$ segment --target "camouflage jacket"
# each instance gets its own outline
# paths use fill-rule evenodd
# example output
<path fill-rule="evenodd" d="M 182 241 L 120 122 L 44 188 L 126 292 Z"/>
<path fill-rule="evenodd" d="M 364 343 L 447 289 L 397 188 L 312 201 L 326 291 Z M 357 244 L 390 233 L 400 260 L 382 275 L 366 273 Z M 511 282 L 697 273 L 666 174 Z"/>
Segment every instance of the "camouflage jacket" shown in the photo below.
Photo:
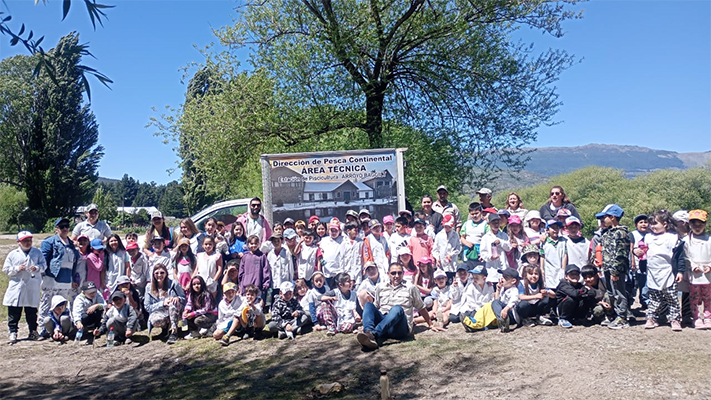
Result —
<path fill-rule="evenodd" d="M 603 264 L 602 268 L 603 272 L 608 272 L 613 276 L 625 275 L 629 267 L 630 241 L 628 237 L 628 228 L 622 225 L 605 230 L 602 234 L 600 239 L 600 243 L 602 247 L 602 254 Z"/>

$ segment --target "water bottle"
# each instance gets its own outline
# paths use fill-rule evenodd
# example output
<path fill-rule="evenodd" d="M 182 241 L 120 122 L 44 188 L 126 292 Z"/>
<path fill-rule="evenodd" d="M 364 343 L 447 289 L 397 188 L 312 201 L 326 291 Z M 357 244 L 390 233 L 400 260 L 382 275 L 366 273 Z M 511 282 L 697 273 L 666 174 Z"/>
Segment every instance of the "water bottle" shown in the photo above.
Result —
<path fill-rule="evenodd" d="M 79 329 L 76 334 L 74 343 L 77 344 L 82 340 L 83 333 L 83 329 Z"/>
<path fill-rule="evenodd" d="M 602 267 L 603 263 L 602 250 L 602 246 L 598 243 L 595 248 L 595 256 L 594 261 L 595 259 L 595 265 L 598 267 Z"/>
<path fill-rule="evenodd" d="M 110 330 L 107 335 L 107 347 L 114 347 L 114 337 L 115 339 L 114 328 L 112 327 L 111 326 Z"/>
<path fill-rule="evenodd" d="M 183 332 L 187 332 L 188 330 L 188 322 L 186 318 L 183 318 L 181 322 L 181 329 Z"/>
<path fill-rule="evenodd" d="M 387 371 L 383 368 L 380 372 L 381 372 L 380 380 L 381 398 L 383 400 L 389 400 L 391 399 L 389 379 L 387 375 Z"/>

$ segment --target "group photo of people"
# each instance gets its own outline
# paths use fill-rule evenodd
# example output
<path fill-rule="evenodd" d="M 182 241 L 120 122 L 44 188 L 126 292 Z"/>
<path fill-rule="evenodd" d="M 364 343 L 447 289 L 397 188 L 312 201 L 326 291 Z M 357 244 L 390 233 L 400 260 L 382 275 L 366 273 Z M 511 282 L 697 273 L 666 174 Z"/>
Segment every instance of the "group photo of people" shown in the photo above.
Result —
<path fill-rule="evenodd" d="M 170 228 L 161 212 L 154 212 L 146 234 L 131 232 L 120 237 L 101 219 L 97 205 L 87 206 L 86 219 L 73 226 L 69 218 L 58 218 L 54 224 L 55 234 L 34 247 L 35 237 L 29 230 L 17 233 L 17 247 L 4 259 L 3 270 L 10 280 L 2 302 L 8 311 L 9 343 L 20 341 L 19 325 L 24 313 L 28 339 L 92 345 L 97 338 L 105 337 L 107 346 L 133 343 L 138 335 L 172 344 L 179 340 L 211 339 L 219 347 L 250 339 L 293 340 L 304 334 L 351 335 L 365 350 L 375 350 L 387 340 L 403 340 L 426 328 L 444 335 L 455 324 L 472 334 L 493 328 L 505 333 L 536 326 L 549 326 L 553 329 L 600 326 L 617 330 L 640 324 L 644 329 L 711 330 L 711 241 L 706 228 L 707 210 L 650 210 L 649 214 L 626 216 L 635 226 L 621 225 L 625 210 L 618 204 L 600 204 L 593 237 L 583 237 L 583 219 L 561 186 L 552 186 L 547 201 L 536 209 L 526 209 L 518 193 L 509 193 L 504 204 L 492 204 L 492 190 L 482 187 L 464 213 L 448 199 L 448 189 L 441 185 L 434 196 L 422 195 L 420 206 L 375 218 L 373 210 L 365 208 L 326 218 L 314 215 L 306 220 L 269 221 L 263 214 L 261 198 L 251 198 L 247 211 L 230 224 L 209 217 L 202 233 L 190 218 L 181 219 L 178 226 Z"/>

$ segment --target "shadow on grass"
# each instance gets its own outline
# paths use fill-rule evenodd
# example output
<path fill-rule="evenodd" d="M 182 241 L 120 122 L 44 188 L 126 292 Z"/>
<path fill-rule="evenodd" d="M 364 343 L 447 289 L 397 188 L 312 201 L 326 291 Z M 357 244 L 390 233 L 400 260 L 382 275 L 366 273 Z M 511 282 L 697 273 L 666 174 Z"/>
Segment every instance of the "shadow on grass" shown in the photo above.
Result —
<path fill-rule="evenodd" d="M 496 373 L 507 367 L 483 347 L 466 340 L 471 347 L 458 353 L 463 341 L 431 336 L 403 342 L 388 341 L 385 346 L 375 352 L 363 353 L 353 337 L 345 335 L 329 340 L 322 335 L 312 334 L 292 342 L 269 339 L 258 342 L 238 340 L 226 349 L 209 339 L 180 343 L 170 349 L 143 344 L 97 352 L 84 352 L 85 365 L 75 374 L 64 371 L 61 379 L 53 378 L 48 370 L 46 380 L 18 382 L 14 380 L 0 383 L 0 398 L 72 398 L 209 399 L 252 399 L 379 398 L 380 367 L 387 367 L 393 393 L 400 399 L 414 399 L 438 395 L 444 398 L 456 397 L 450 384 L 454 376 Z M 339 382 L 346 388 L 341 392 L 323 397 L 313 390 L 317 385 Z M 132 364 L 122 364 L 123 357 L 132 357 Z M 61 356 L 56 359 L 56 368 L 63 368 Z M 447 353 L 457 356 L 441 357 Z M 80 366 L 73 365 L 71 371 Z"/>

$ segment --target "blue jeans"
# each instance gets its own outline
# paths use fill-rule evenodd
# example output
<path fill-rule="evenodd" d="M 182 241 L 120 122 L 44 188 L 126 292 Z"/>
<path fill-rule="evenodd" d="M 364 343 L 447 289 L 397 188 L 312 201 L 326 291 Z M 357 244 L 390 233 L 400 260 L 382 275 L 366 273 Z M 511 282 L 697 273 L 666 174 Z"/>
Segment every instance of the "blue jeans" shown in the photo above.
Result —
<path fill-rule="evenodd" d="M 636 274 L 636 280 L 637 286 L 639 290 L 639 299 L 641 304 L 645 306 L 647 305 L 649 298 L 648 294 L 649 290 L 647 284 L 647 274 L 638 272 Z"/>
<path fill-rule="evenodd" d="M 406 338 L 409 334 L 409 327 L 405 313 L 400 305 L 393 306 L 388 313 L 384 315 L 376 308 L 372 302 L 364 304 L 362 320 L 364 332 L 371 332 L 377 339 L 384 340 L 390 338 L 401 340 Z"/>
<path fill-rule="evenodd" d="M 493 300 L 491 304 L 492 309 L 497 317 L 500 318 L 502 310 L 506 307 L 506 304 L 501 301 L 497 299 L 498 300 Z M 515 310 L 511 309 L 507 312 L 507 317 L 509 321 L 510 324 L 516 324 L 516 320 L 514 318 L 514 311 Z"/>

